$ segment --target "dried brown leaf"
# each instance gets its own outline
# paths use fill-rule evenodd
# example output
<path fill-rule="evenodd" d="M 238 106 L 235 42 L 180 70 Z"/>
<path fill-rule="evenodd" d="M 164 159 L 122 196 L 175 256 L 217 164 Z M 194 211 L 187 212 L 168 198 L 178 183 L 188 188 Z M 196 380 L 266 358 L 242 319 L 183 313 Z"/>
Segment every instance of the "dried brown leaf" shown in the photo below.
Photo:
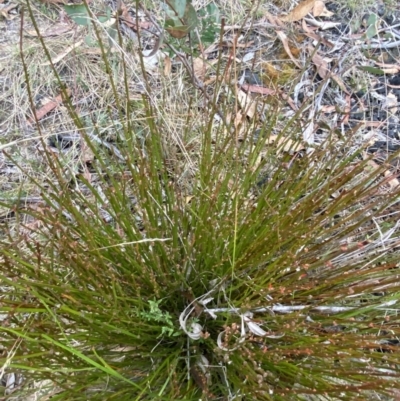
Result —
<path fill-rule="evenodd" d="M 313 29 L 309 27 L 304 19 L 302 21 L 302 28 L 304 32 L 304 34 L 308 34 L 313 32 Z M 314 29 L 315 31 L 315 28 Z"/>
<path fill-rule="evenodd" d="M 319 16 L 322 17 L 330 18 L 331 17 L 335 14 L 334 13 L 330 11 L 325 7 L 324 9 Z"/>
<path fill-rule="evenodd" d="M 201 57 L 196 57 L 193 61 L 193 72 L 196 78 L 201 79 L 199 80 L 204 80 L 207 68 L 207 64 L 205 60 Z"/>
<path fill-rule="evenodd" d="M 283 99 L 287 102 L 292 109 L 292 110 L 297 111 L 298 109 L 298 108 L 295 104 L 292 98 L 288 94 L 281 92 L 280 94 Z"/>
<path fill-rule="evenodd" d="M 52 100 L 48 101 L 45 105 L 38 110 L 34 111 L 37 121 L 41 120 L 44 116 L 57 107 L 62 103 L 63 99 L 62 100 L 62 95 L 60 94 Z M 70 90 L 68 88 L 67 91 L 68 96 L 72 95 L 71 94 Z M 30 119 L 28 122 L 33 124 L 33 120 Z"/>
<path fill-rule="evenodd" d="M 135 31 L 137 31 L 137 25 L 136 20 L 129 12 L 129 10 L 122 0 L 118 2 L 119 6 L 118 11 L 121 17 L 121 22 L 126 25 L 130 28 Z M 140 28 L 148 29 L 152 26 L 151 22 L 145 21 L 138 21 L 138 24 Z"/>
<path fill-rule="evenodd" d="M 317 0 L 314 7 L 313 12 L 314 17 L 327 17 L 329 18 L 333 16 L 334 14 L 334 13 L 328 10 L 325 6 L 324 2 L 321 0 Z"/>
<path fill-rule="evenodd" d="M 291 139 L 276 135 L 270 135 L 266 140 L 266 145 L 273 145 L 277 147 L 279 151 L 290 152 L 297 152 L 305 149 L 305 146 L 299 141 L 295 141 Z"/>
<path fill-rule="evenodd" d="M 309 45 L 308 44 L 307 50 L 308 48 L 309 53 L 311 56 L 313 62 L 317 68 L 318 73 L 319 75 L 322 79 L 326 78 L 329 72 L 328 64 L 324 59 L 323 57 L 319 55 L 313 46 Z"/>
<path fill-rule="evenodd" d="M 264 95 L 274 95 L 276 94 L 276 90 L 265 87 L 254 85 L 245 84 L 240 87 L 244 90 L 244 91 L 252 93 L 256 93 Z"/>
<path fill-rule="evenodd" d="M 320 0 L 316 0 L 313 9 L 313 16 L 316 17 L 320 16 L 325 8 L 325 6 L 324 2 Z"/>
<path fill-rule="evenodd" d="M 18 13 L 16 13 L 10 14 L 10 12 L 18 7 L 18 4 L 15 4 L 11 3 L 7 5 L 3 4 L 0 3 L 0 17 L 1 15 L 7 20 L 12 20 L 18 16 Z"/>
<path fill-rule="evenodd" d="M 347 94 L 349 94 L 349 93 L 343 81 L 337 74 L 333 73 L 331 73 L 331 77 L 337 84 L 341 89 L 341 90 Z"/>
<path fill-rule="evenodd" d="M 128 27 L 133 29 L 136 30 L 137 26 L 132 16 L 131 16 L 127 7 L 122 0 L 119 0 L 118 3 L 119 7 L 118 12 L 119 12 L 123 23 L 127 25 Z"/>
<path fill-rule="evenodd" d="M 250 95 L 247 94 L 242 90 L 237 91 L 238 101 L 241 107 L 249 118 L 253 118 L 255 116 L 256 112 L 256 106 L 255 102 L 251 99 Z"/>
<path fill-rule="evenodd" d="M 172 62 L 170 57 L 166 56 L 164 60 L 164 76 L 169 76 L 171 74 L 172 66 Z"/>
<path fill-rule="evenodd" d="M 241 111 L 239 111 L 236 115 L 234 119 L 234 125 L 236 129 L 242 125 L 243 121 L 245 121 L 245 116 L 243 112 Z"/>
<path fill-rule="evenodd" d="M 296 6 L 287 16 L 281 17 L 281 21 L 288 22 L 293 22 L 301 20 L 303 18 L 309 13 L 313 10 L 316 0 L 305 0 Z"/>

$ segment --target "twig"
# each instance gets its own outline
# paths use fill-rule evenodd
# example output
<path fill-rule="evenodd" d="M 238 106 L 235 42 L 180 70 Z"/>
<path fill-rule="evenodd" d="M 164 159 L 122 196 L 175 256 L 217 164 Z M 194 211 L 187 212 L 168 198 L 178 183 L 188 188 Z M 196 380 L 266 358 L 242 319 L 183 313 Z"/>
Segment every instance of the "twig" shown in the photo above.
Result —
<path fill-rule="evenodd" d="M 266 22 L 261 22 L 252 24 L 250 23 L 243 26 L 244 25 L 225 25 L 224 27 L 224 31 L 235 30 L 240 29 L 245 30 L 250 28 L 251 27 L 257 28 L 258 27 L 266 27 L 276 29 L 282 29 L 282 27 L 270 23 L 265 21 Z"/>
<path fill-rule="evenodd" d="M 386 27 L 381 29 L 376 33 L 386 32 L 384 31 L 389 31 L 395 37 L 399 39 L 400 39 L 400 32 L 393 28 L 400 26 L 400 24 L 395 24 L 397 25 Z"/>
<path fill-rule="evenodd" d="M 358 46 L 364 49 L 385 49 L 394 48 L 400 46 L 400 40 L 398 41 L 393 42 L 377 43 L 364 45 Z"/>
<path fill-rule="evenodd" d="M 251 312 L 256 313 L 262 313 L 269 312 L 284 314 L 295 312 L 307 309 L 311 312 L 318 312 L 326 314 L 339 313 L 346 312 L 358 309 L 357 307 L 329 306 L 318 306 L 314 307 L 306 305 L 298 305 L 294 306 L 290 305 L 274 305 L 270 307 L 263 307 L 252 309 Z M 211 316 L 216 313 L 224 313 L 241 314 L 243 309 L 239 308 L 216 308 L 210 309 L 206 308 L 203 310 L 211 315 Z M 397 300 L 393 300 L 381 304 L 374 307 L 375 310 L 383 309 L 396 304 Z"/>

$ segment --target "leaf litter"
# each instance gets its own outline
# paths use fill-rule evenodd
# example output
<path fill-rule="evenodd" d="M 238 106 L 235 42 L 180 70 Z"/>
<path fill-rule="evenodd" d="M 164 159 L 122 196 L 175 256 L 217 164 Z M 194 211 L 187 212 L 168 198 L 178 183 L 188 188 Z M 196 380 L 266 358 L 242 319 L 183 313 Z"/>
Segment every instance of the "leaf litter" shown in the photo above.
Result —
<path fill-rule="evenodd" d="M 283 97 L 285 85 L 291 84 L 283 79 L 286 67 L 282 61 L 272 63 L 267 73 L 262 70 L 262 59 L 273 60 L 276 46 L 269 48 L 264 32 L 274 45 L 279 41 L 288 59 L 285 63 L 292 64 L 292 71 L 301 79 L 310 83 L 302 86 L 302 96 L 313 96 L 316 87 L 315 72 L 321 79 L 328 78 L 330 87 L 325 91 L 326 95 L 311 115 L 323 121 L 330 120 L 328 129 L 344 129 L 339 125 L 345 123 L 354 126 L 355 122 L 362 121 L 368 132 L 368 127 L 380 127 L 373 134 L 378 138 L 393 142 L 393 147 L 397 146 L 399 127 L 398 106 L 400 91 L 391 87 L 386 77 L 390 75 L 398 76 L 400 69 L 399 58 L 393 58 L 388 62 L 380 62 L 357 51 L 361 39 L 365 40 L 363 45 L 374 45 L 374 40 L 385 32 L 393 32 L 396 39 L 396 28 L 393 28 L 376 13 L 373 18 L 369 18 L 365 26 L 360 26 L 356 41 L 345 33 L 339 33 L 333 29 L 343 23 L 338 14 L 328 9 L 330 3 L 317 0 L 302 0 L 288 12 L 274 15 L 269 11 L 253 26 L 259 26 L 263 31 L 262 37 L 257 30 L 250 32 L 249 40 L 240 36 L 234 48 L 236 57 L 242 69 L 249 65 L 262 79 L 256 84 L 243 84 L 234 92 L 239 104 L 248 119 L 258 119 L 262 124 L 262 115 L 256 110 L 260 102 L 253 95 L 268 99 L 279 96 Z M 147 12 L 139 13 L 139 18 L 135 18 L 135 10 L 130 9 L 123 2 L 119 2 L 115 9 L 120 17 L 119 23 L 134 33 L 140 30 L 142 38 L 145 42 L 153 37 L 147 32 L 154 29 L 154 19 L 149 20 Z M 165 52 L 166 47 L 161 44 L 154 55 L 145 59 L 145 66 L 154 76 L 161 67 L 167 76 L 173 74 L 173 63 Z M 212 84 L 211 67 L 215 61 L 212 51 L 194 59 L 193 64 L 195 77 L 200 81 Z M 66 21 L 61 21 L 39 32 L 42 37 L 60 36 L 71 31 L 73 25 Z M 52 63 L 70 62 L 72 52 L 78 47 L 87 47 L 83 40 L 77 40 L 52 58 Z M 387 112 L 386 120 L 375 120 L 376 112 L 359 119 L 357 109 L 370 109 L 374 101 L 382 110 Z M 325 128 L 314 121 L 313 125 L 306 126 L 309 132 L 306 136 L 317 143 L 323 140 Z M 195 25 L 192 9 L 178 10 L 184 20 L 189 21 L 190 28 Z M 230 29 L 227 25 L 224 42 L 227 46 L 237 34 L 237 28 Z M 358 88 L 363 86 L 372 77 L 373 84 L 361 98 L 355 95 Z M 288 107 L 295 110 L 300 108 L 302 102 L 287 98 Z M 268 77 L 272 70 L 280 82 L 280 87 L 272 86 Z M 39 119 L 56 109 L 48 105 L 39 111 Z M 2 1 L 2 10 L 10 11 L 16 8 Z M 383 85 L 388 93 L 374 95 L 375 87 L 381 91 Z M 385 125 L 393 128 L 389 135 L 381 131 Z M 33 36 L 38 34 L 35 30 L 27 29 L 27 33 Z M 354 66 L 365 71 L 354 75 Z M 381 54 L 385 54 L 387 47 L 383 41 Z M 153 53 L 151 49 L 142 51 L 144 55 Z M 310 56 L 312 63 L 308 65 L 305 62 Z M 42 65 L 48 66 L 50 61 L 45 61 Z M 379 76 L 384 78 L 380 80 L 373 80 Z M 345 43 L 337 48 L 336 43 Z M 288 23 L 292 32 L 289 36 Z M 257 65 L 261 66 L 261 70 L 257 71 Z M 331 98 L 338 100 L 332 104 Z M 302 34 L 293 34 L 297 30 Z M 225 49 L 230 52 L 230 45 Z M 260 48 L 260 41 L 264 44 Z"/>

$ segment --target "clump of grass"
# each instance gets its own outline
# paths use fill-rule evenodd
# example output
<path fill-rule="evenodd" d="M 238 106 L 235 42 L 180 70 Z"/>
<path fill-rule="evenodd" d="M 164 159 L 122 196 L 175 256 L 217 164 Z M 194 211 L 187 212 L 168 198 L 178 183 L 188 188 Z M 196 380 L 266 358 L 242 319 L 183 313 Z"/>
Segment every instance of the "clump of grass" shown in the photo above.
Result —
<path fill-rule="evenodd" d="M 48 173 L 42 180 L 22 166 L 42 201 L 33 207 L 3 203 L 15 213 L 1 242 L 2 321 L 1 334 L 5 351 L 2 360 L 7 372 L 23 373 L 24 386 L 12 395 L 33 392 L 33 382 L 42 382 L 41 396 L 59 400 L 228 400 L 349 399 L 393 396 L 399 388 L 398 359 L 394 343 L 399 334 L 398 299 L 398 227 L 390 207 L 398 201 L 399 189 L 386 190 L 385 167 L 371 169 L 354 145 L 352 131 L 346 140 L 335 141 L 333 136 L 311 152 L 291 153 L 288 145 L 302 136 L 301 112 L 282 122 L 282 106 L 270 108 L 261 131 L 256 133 L 250 124 L 239 142 L 237 133 L 226 117 L 233 107 L 231 98 L 208 97 L 199 120 L 188 117 L 182 133 L 174 131 L 162 107 L 166 99 L 156 104 L 150 89 L 139 102 L 143 107 L 140 124 L 136 124 L 127 78 L 118 89 L 110 69 L 106 68 L 116 107 L 109 114 L 112 122 L 117 114 L 119 131 L 114 145 L 103 148 L 100 131 L 88 132 L 86 121 L 66 99 L 66 106 L 80 139 L 80 148 L 91 152 L 92 158 L 79 161 L 75 174 L 65 167 L 72 160 L 61 151 L 55 154 L 42 140 L 41 164 Z M 192 87 L 192 98 L 182 103 L 180 115 L 192 115 L 196 93 Z M 275 130 L 278 123 L 282 124 L 277 146 L 264 146 Z M 128 68 L 122 56 L 118 63 L 123 73 Z M 109 61 L 103 51 L 102 61 L 107 68 Z M 14 148 L 9 147 L 8 155 L 13 161 Z M 195 143 L 194 155 L 187 150 Z M 54 68 L 55 77 L 60 80 L 60 73 Z M 220 61 L 215 71 L 223 71 Z"/>

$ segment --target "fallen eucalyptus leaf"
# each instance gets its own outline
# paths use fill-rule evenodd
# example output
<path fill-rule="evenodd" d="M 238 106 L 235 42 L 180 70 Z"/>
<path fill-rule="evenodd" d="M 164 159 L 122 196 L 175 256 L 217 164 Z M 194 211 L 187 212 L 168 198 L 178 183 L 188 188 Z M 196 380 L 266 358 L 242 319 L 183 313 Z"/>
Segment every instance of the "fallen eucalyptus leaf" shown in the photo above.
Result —
<path fill-rule="evenodd" d="M 316 0 L 305 0 L 297 5 L 292 11 L 290 11 L 288 15 L 283 17 L 280 17 L 281 21 L 288 22 L 293 22 L 301 20 L 303 18 L 309 13 L 313 10 Z"/>

